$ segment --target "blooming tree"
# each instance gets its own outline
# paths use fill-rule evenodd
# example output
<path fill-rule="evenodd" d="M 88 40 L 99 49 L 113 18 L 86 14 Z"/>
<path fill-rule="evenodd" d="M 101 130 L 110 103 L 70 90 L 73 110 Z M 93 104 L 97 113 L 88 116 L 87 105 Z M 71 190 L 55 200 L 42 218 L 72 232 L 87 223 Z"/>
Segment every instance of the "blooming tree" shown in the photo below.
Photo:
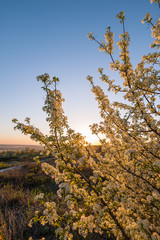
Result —
<path fill-rule="evenodd" d="M 42 168 L 44 172 L 54 178 L 59 187 L 57 194 L 58 198 L 53 202 L 44 202 L 45 209 L 40 219 L 42 224 L 48 223 L 57 227 L 56 234 L 62 239 L 74 239 L 74 234 L 76 231 L 85 238 L 90 233 L 95 232 L 100 235 L 105 233 L 106 239 L 132 239 L 138 240 L 149 239 L 156 240 L 160 239 L 160 107 L 159 103 L 160 89 L 159 60 L 160 54 L 158 51 L 160 48 L 160 18 L 153 24 L 150 14 L 146 14 L 145 18 L 142 22 L 146 22 L 151 26 L 152 36 L 154 39 L 151 47 L 154 51 L 143 56 L 141 61 L 134 69 L 131 63 L 128 50 L 130 39 L 129 34 L 125 29 L 125 16 L 123 11 L 116 16 L 121 22 L 123 31 L 117 43 L 120 51 L 119 60 L 113 59 L 114 43 L 114 35 L 111 31 L 111 27 L 106 29 L 105 38 L 105 42 L 98 42 L 92 33 L 88 34 L 89 39 L 96 41 L 99 45 L 99 50 L 103 51 L 109 55 L 111 59 L 110 67 L 112 71 L 117 71 L 123 81 L 123 85 L 118 85 L 105 74 L 102 68 L 98 69 L 102 81 L 106 83 L 108 91 L 123 94 L 124 99 L 123 103 L 116 101 L 111 103 L 101 87 L 94 84 L 93 77 L 89 76 L 87 78 L 91 85 L 100 109 L 101 123 L 91 125 L 92 133 L 104 138 L 99 137 L 101 146 L 101 151 L 97 152 L 94 147 L 87 143 L 84 137 L 70 128 L 62 107 L 63 99 L 61 93 L 57 87 L 59 79 L 54 76 L 52 80 L 49 75 L 45 74 L 37 77 L 37 80 L 43 83 L 43 89 L 46 93 L 46 99 L 43 109 L 47 115 L 46 119 L 50 127 L 50 131 L 49 135 L 44 135 L 36 128 L 31 125 L 29 118 L 26 118 L 26 124 L 20 123 L 17 119 L 13 119 L 16 129 L 20 129 L 25 134 L 29 134 L 33 140 L 37 141 L 45 147 L 49 154 L 55 157 L 55 167 L 47 163 L 42 163 Z M 37 201 L 43 198 L 43 194 L 36 197 Z M 150 0 L 159 5 L 159 1 Z M 36 211 L 37 219 L 39 213 Z M 33 219 L 30 223 L 32 226 Z"/>

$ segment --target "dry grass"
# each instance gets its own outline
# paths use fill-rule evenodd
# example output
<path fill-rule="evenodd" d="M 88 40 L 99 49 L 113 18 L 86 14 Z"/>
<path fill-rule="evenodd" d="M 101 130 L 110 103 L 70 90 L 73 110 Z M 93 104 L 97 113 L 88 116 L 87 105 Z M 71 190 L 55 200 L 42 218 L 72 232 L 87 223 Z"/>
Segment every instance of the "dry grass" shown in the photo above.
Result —
<path fill-rule="evenodd" d="M 27 227 L 30 220 L 34 215 L 34 210 L 41 208 L 35 203 L 34 199 L 35 195 L 40 192 L 44 192 L 48 198 L 52 198 L 54 194 L 51 194 L 51 192 L 55 193 L 57 188 L 50 178 L 43 173 L 39 165 L 35 163 L 25 164 L 22 168 L 15 170 L 11 170 L 0 174 L 0 239 L 7 240 L 20 240 L 27 239 L 32 236 L 36 239 L 40 239 L 40 237 L 47 235 L 50 231 L 52 238 L 48 237 L 47 239 L 53 239 L 53 227 L 47 226 L 43 227 L 38 223 L 31 228 Z"/>

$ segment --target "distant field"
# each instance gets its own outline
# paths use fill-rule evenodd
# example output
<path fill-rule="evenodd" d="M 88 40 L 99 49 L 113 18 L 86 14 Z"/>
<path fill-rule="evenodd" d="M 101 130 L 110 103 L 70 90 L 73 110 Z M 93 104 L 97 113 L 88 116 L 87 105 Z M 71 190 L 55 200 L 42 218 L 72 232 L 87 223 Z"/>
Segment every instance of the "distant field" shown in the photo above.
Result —
<path fill-rule="evenodd" d="M 0 144 L 0 151 L 11 151 L 22 150 L 20 151 L 27 149 L 32 149 L 39 150 L 43 149 L 43 147 L 39 145 L 14 145 L 10 144 L 8 145 L 4 144 Z"/>

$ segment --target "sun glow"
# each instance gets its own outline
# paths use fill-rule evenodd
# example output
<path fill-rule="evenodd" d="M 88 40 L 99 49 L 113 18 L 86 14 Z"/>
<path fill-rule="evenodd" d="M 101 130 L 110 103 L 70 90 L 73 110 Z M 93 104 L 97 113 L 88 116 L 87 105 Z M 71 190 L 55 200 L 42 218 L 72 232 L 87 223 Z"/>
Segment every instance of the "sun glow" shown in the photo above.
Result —
<path fill-rule="evenodd" d="M 93 144 L 94 145 L 98 145 L 99 144 L 99 140 L 97 136 L 92 134 L 91 130 L 89 129 L 83 129 L 79 132 L 83 133 L 81 134 L 86 137 L 85 140 L 89 143 Z"/>

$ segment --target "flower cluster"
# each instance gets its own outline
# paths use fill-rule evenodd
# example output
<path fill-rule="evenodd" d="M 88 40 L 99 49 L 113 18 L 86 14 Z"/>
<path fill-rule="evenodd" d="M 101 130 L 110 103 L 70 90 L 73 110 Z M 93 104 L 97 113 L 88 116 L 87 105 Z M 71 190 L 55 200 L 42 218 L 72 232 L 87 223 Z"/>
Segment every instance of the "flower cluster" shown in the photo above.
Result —
<path fill-rule="evenodd" d="M 114 49 L 114 42 L 113 38 L 114 36 L 113 31 L 112 33 L 109 26 L 106 30 L 106 33 L 104 34 L 105 40 L 107 44 L 105 49 L 108 54 L 112 54 Z"/>

